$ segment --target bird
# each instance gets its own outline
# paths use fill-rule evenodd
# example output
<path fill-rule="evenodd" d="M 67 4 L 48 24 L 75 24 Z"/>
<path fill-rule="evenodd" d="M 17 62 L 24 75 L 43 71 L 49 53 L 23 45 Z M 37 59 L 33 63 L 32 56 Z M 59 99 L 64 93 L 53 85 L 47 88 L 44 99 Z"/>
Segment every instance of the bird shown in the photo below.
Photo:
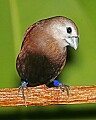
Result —
<path fill-rule="evenodd" d="M 22 93 L 25 104 L 26 102 L 24 94 L 24 88 L 26 88 L 29 92 L 28 85 L 32 86 L 36 86 L 44 84 L 46 84 L 46 85 L 52 82 L 53 82 L 55 87 L 60 86 L 61 91 L 63 91 L 62 87 L 63 85 L 66 89 L 69 96 L 68 90 L 69 86 L 62 83 L 58 80 L 55 80 L 59 74 L 60 74 L 64 67 L 66 62 L 67 54 L 67 46 L 69 46 L 75 49 L 75 51 L 78 47 L 79 39 L 79 32 L 77 27 L 75 23 L 70 19 L 64 16 L 56 16 L 52 17 L 45 19 L 39 21 L 30 26 L 26 31 L 24 35 L 24 38 L 22 43 L 20 52 L 17 57 L 16 61 L 16 65 L 17 71 L 21 79 L 21 84 L 19 87 L 18 91 L 20 92 L 20 89 L 22 89 Z"/>

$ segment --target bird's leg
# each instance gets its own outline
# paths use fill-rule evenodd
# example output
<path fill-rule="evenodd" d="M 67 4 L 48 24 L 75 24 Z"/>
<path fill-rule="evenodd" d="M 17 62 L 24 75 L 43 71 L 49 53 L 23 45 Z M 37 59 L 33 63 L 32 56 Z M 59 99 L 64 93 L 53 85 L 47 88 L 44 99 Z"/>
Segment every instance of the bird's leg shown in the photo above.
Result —
<path fill-rule="evenodd" d="M 68 98 L 68 100 L 70 96 L 69 93 L 70 86 L 66 85 L 62 83 L 58 80 L 54 80 L 53 83 L 54 81 L 54 86 L 58 87 L 59 86 L 61 91 L 64 92 L 64 89 L 62 87 L 64 86 L 66 90 Z"/>
<path fill-rule="evenodd" d="M 22 96 L 24 100 L 25 105 L 26 107 L 26 100 L 24 94 L 24 89 L 25 87 L 27 91 L 30 92 L 30 91 L 27 86 L 28 84 L 28 82 L 26 81 L 22 81 L 21 84 L 18 89 L 18 93 L 19 93 L 21 88 L 22 92 Z"/>

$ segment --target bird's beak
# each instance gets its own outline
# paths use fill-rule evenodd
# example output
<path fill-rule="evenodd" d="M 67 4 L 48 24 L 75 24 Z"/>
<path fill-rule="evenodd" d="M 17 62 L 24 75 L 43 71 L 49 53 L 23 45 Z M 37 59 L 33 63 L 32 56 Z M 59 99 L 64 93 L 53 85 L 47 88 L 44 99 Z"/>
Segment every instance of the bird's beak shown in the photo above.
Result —
<path fill-rule="evenodd" d="M 76 50 L 78 46 L 79 41 L 79 37 L 77 36 L 71 36 L 73 37 L 68 37 L 66 40 L 67 44 L 72 47 Z"/>

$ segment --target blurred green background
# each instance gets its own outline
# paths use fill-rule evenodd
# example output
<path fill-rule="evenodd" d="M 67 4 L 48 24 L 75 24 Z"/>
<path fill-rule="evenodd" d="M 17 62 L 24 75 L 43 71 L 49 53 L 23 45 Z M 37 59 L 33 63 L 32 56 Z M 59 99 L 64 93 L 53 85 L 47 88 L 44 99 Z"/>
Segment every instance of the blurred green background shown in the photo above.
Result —
<path fill-rule="evenodd" d="M 17 87 L 20 85 L 20 79 L 17 73 L 15 66 L 16 62 L 16 58 L 20 49 L 24 34 L 25 31 L 30 25 L 39 20 L 50 17 L 59 15 L 60 16 L 65 16 L 72 19 L 77 25 L 79 29 L 80 35 L 80 40 L 79 47 L 76 51 L 71 48 L 68 48 L 68 56 L 66 65 L 64 69 L 58 78 L 64 83 L 70 85 L 74 85 L 78 86 L 83 85 L 83 86 L 88 85 L 96 85 L 96 29 L 95 31 L 96 23 L 96 0 L 0 0 L 0 70 L 0 88 Z M 92 118 L 96 119 L 96 114 L 95 112 L 96 108 L 96 104 L 86 104 L 82 105 L 61 105 L 42 107 L 15 107 L 7 108 L 9 107 L 1 108 L 0 109 L 0 118 L 13 119 L 33 119 L 37 118 L 46 119 L 72 119 L 76 118 L 81 119 L 85 118 L 88 119 L 88 118 L 92 119 Z"/>

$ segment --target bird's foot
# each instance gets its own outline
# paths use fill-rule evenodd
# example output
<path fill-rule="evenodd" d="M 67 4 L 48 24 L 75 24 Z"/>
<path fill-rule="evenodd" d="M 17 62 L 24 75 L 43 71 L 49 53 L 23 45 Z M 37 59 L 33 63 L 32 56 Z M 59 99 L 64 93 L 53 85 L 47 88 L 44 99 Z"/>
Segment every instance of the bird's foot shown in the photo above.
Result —
<path fill-rule="evenodd" d="M 61 91 L 64 92 L 64 89 L 62 87 L 64 86 L 66 90 L 68 98 L 69 100 L 70 94 L 69 95 L 70 86 L 66 85 L 62 83 L 58 80 L 54 80 L 53 83 L 54 81 L 54 86 L 58 87 L 59 86 Z"/>
<path fill-rule="evenodd" d="M 25 106 L 28 106 L 26 104 L 26 100 L 24 94 L 24 89 L 25 87 L 27 91 L 30 92 L 30 91 L 27 86 L 28 84 L 28 82 L 26 81 L 22 81 L 21 84 L 18 89 L 18 93 L 19 93 L 21 88 L 22 92 L 22 96 L 24 101 Z"/>

